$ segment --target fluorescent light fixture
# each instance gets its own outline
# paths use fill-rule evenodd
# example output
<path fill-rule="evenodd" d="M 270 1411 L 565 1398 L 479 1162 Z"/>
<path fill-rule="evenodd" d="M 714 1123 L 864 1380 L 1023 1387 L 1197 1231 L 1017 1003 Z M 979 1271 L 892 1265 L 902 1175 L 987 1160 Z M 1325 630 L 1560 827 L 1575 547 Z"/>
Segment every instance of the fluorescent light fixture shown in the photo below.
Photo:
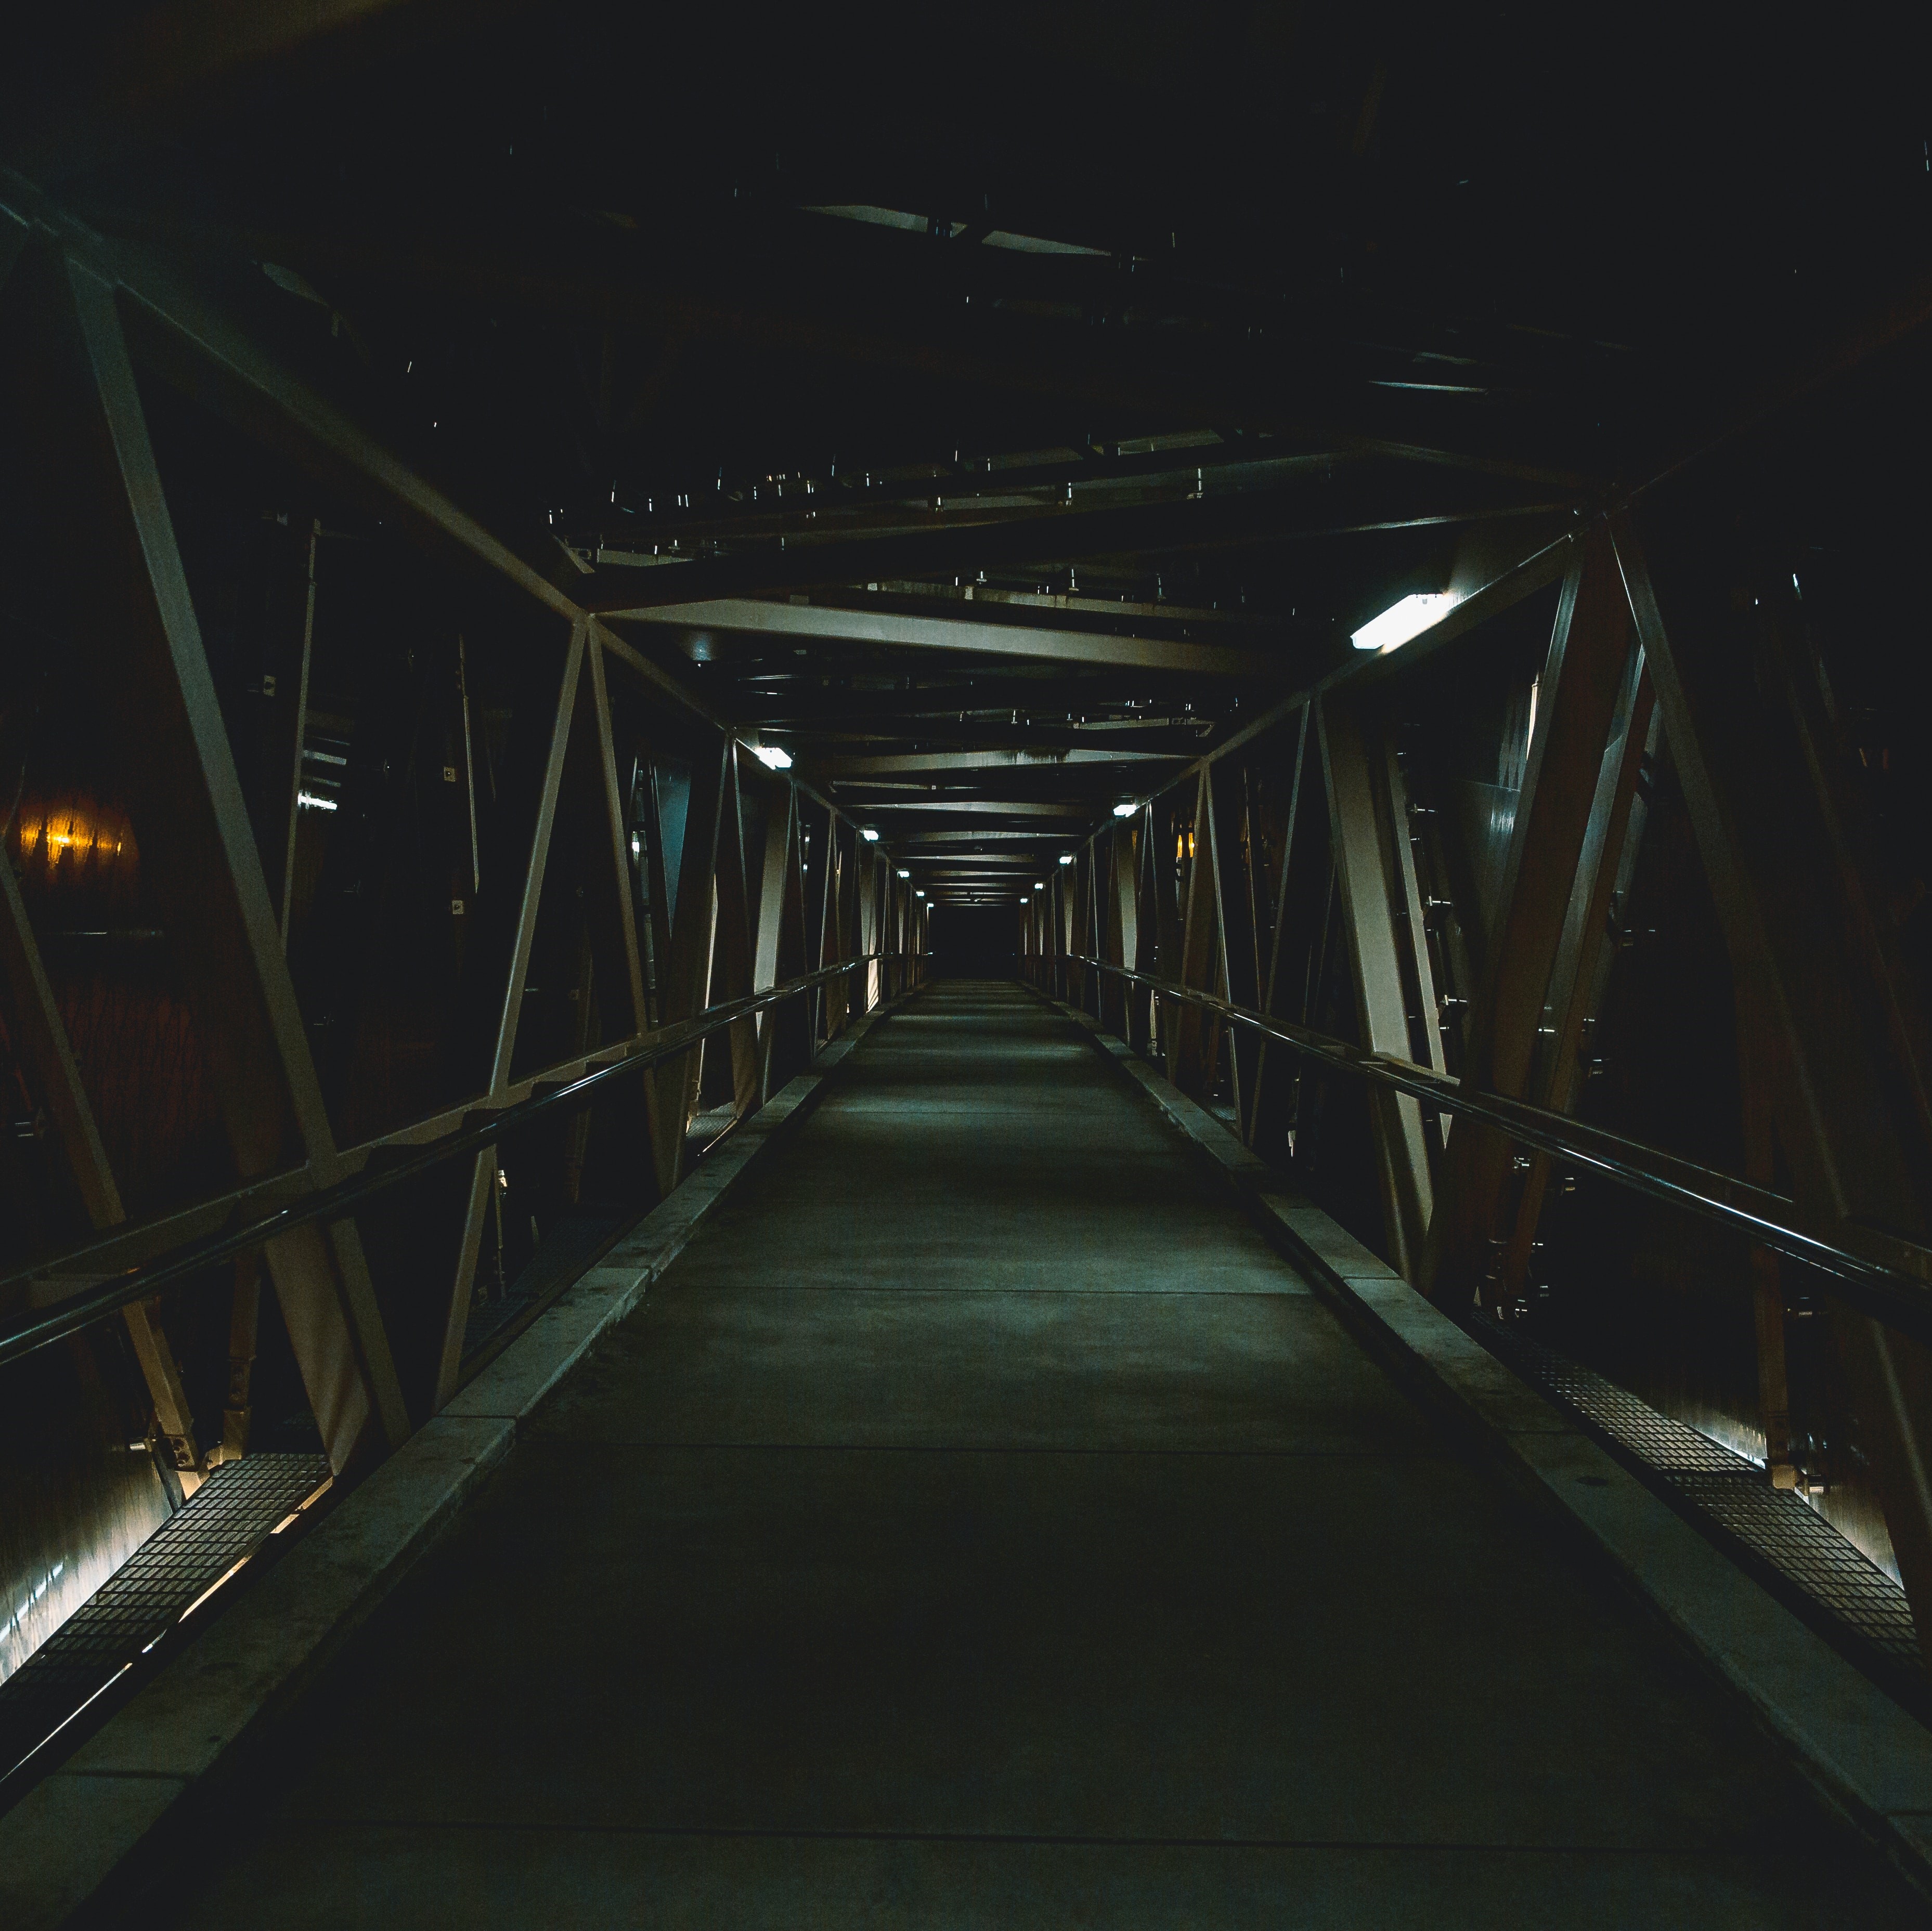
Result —
<path fill-rule="evenodd" d="M 317 810 L 332 812 L 339 809 L 338 801 L 300 790 L 298 796 L 298 805 Z"/>
<path fill-rule="evenodd" d="M 1036 891 L 1042 891 L 1046 889 L 1044 881 L 1034 881 L 1033 889 Z"/>
<path fill-rule="evenodd" d="M 1022 895 L 1018 901 L 1021 904 L 1024 905 L 1030 902 L 1028 895 Z"/>
<path fill-rule="evenodd" d="M 862 840 L 868 843 L 875 843 L 879 840 L 880 833 L 875 828 L 864 827 L 860 829 L 860 835 Z"/>
<path fill-rule="evenodd" d="M 1074 861 L 1074 855 L 1070 853 L 1064 853 L 1059 856 L 1058 862 L 1061 866 L 1072 865 Z"/>
<path fill-rule="evenodd" d="M 789 752 L 778 745 L 762 744 L 751 747 L 753 756 L 769 769 L 781 772 L 791 768 L 793 760 Z"/>
<path fill-rule="evenodd" d="M 1112 808 L 1114 817 L 1124 820 L 1135 816 L 1139 808 L 1133 801 L 1124 800 L 1115 804 Z"/>
<path fill-rule="evenodd" d="M 923 889 L 916 889 L 914 895 L 917 898 L 922 898 L 926 895 Z"/>
<path fill-rule="evenodd" d="M 1400 646 L 1439 621 L 1459 599 L 1452 592 L 1414 594 L 1405 597 L 1352 634 L 1354 647 L 1359 651 L 1388 652 Z"/>
<path fill-rule="evenodd" d="M 908 868 L 901 868 L 897 870 L 896 875 L 901 880 L 905 880 L 909 879 L 910 874 Z"/>

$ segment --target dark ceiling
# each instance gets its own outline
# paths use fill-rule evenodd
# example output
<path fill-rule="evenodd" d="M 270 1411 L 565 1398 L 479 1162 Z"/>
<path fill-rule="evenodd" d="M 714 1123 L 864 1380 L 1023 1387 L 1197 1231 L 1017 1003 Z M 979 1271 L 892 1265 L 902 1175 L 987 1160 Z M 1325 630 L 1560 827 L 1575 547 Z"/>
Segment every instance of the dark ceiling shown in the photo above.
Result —
<path fill-rule="evenodd" d="M 1921 45 L 1790 37 L 1766 16 L 1712 34 L 1685 9 L 1582 15 L 1199 4 L 753 10 L 311 1 L 64 10 L 17 45 L 0 88 L 8 158 L 96 226 L 184 257 L 289 362 L 724 714 L 776 743 L 909 855 L 976 852 L 1016 877 L 1266 705 L 1347 658 L 1348 631 L 1406 591 L 1466 586 L 1546 541 L 1576 510 L 1646 476 L 1781 385 L 1926 274 L 1932 133 Z"/>

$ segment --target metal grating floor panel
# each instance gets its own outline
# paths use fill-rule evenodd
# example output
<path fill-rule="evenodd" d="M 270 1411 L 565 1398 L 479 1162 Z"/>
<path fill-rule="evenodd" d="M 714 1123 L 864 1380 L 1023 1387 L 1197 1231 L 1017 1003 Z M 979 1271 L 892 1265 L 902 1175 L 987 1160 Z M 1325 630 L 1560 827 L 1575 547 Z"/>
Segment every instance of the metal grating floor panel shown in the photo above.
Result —
<path fill-rule="evenodd" d="M 1662 1484 L 1804 1597 L 1816 1619 L 1833 1628 L 1846 1648 L 1882 1678 L 1921 1702 L 1931 1690 L 1904 1589 L 1797 1495 L 1772 1488 L 1765 1471 L 1685 1424 L 1661 1414 L 1619 1385 L 1527 1336 L 1478 1316 L 1467 1324 L 1484 1343 L 1523 1378 L 1654 1472 Z"/>
<path fill-rule="evenodd" d="M 321 1455 L 264 1453 L 218 1467 L 188 1503 L 157 1531 L 0 1687 L 0 1775 L 15 1768 L 179 1619 L 184 1613 L 330 1480 L 329 1462 Z"/>

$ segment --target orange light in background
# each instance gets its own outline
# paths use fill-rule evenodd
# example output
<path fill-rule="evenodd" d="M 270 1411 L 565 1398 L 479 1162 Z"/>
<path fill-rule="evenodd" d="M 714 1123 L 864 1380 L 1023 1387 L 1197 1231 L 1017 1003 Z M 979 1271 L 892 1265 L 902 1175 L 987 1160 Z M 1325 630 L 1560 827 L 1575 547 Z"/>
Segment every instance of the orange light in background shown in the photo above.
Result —
<path fill-rule="evenodd" d="M 24 883 L 51 887 L 75 883 L 84 877 L 130 877 L 138 862 L 138 850 L 127 814 L 91 798 L 76 795 L 49 800 L 23 800 L 15 825 L 17 859 Z"/>

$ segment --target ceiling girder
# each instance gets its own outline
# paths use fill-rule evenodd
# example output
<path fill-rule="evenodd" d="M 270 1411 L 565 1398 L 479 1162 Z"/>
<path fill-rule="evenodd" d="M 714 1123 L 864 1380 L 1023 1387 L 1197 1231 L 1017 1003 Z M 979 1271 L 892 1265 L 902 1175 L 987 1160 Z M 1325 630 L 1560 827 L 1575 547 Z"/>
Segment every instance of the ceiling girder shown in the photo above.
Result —
<path fill-rule="evenodd" d="M 1552 513 L 1566 505 L 1546 491 L 1532 497 L 1520 484 L 1385 464 L 1358 463 L 1285 489 L 1210 496 L 1104 510 L 1037 512 L 1007 520 L 960 523 L 884 538 L 783 540 L 781 547 L 639 571 L 607 568 L 584 580 L 578 598 L 584 607 L 614 616 L 664 621 L 667 605 L 713 605 L 723 600 L 892 578 L 972 575 L 980 569 L 1025 562 L 1064 562 L 1114 553 L 1153 554 L 1197 547 L 1287 542 Z"/>
<path fill-rule="evenodd" d="M 776 688 L 766 689 L 753 682 L 745 684 L 746 721 L 778 727 L 911 717 L 957 720 L 999 712 L 1018 713 L 1023 719 L 1108 715 L 1138 704 L 1165 716 L 1178 715 L 1201 695 L 1171 674 L 1153 673 L 1126 682 L 1102 670 L 1067 675 L 981 676 L 940 658 L 929 667 L 933 673 L 950 671 L 961 680 L 901 689 L 827 688 L 806 673 L 784 679 Z"/>
<path fill-rule="evenodd" d="M 974 815 L 982 814 L 1012 817 L 1048 817 L 1074 822 L 1084 822 L 1092 816 L 1092 805 L 1078 802 L 1058 802 L 1033 800 L 932 797 L 866 800 L 851 808 L 868 813 L 889 811 L 927 811 Z"/>
<path fill-rule="evenodd" d="M 773 736 L 782 736 L 787 748 L 815 763 L 850 757 L 888 757 L 933 753 L 963 768 L 974 764 L 1047 766 L 1198 756 L 1206 747 L 1211 732 L 1206 727 L 1095 729 L 1078 727 L 877 720 L 844 727 L 825 721 L 782 731 L 766 726 Z"/>
<path fill-rule="evenodd" d="M 653 623 L 680 626 L 680 642 L 688 655 L 702 661 L 707 652 L 707 634 L 713 631 L 905 649 L 944 650 L 1133 669 L 1178 671 L 1196 676 L 1278 679 L 1284 670 L 1272 654 L 1226 646 L 1031 626 L 982 623 L 952 617 L 922 616 L 741 598 L 726 598 L 666 606 L 650 613 Z"/>
<path fill-rule="evenodd" d="M 968 829 L 963 829 L 905 827 L 895 829 L 891 846 L 895 853 L 907 852 L 923 846 L 967 844 L 975 844 L 996 841 L 1053 845 L 1063 842 L 1065 834 L 1042 829 L 1022 829 L 997 827 Z"/>
<path fill-rule="evenodd" d="M 815 754 L 798 760 L 814 781 L 904 773 L 981 770 L 1048 774 L 1074 768 L 1084 772 L 1124 766 L 1166 765 L 1198 756 L 1206 746 L 1197 738 L 1188 750 L 1162 752 L 1110 748 L 1104 750 L 1070 750 L 1054 757 L 995 749 L 956 750 L 878 754 Z"/>

